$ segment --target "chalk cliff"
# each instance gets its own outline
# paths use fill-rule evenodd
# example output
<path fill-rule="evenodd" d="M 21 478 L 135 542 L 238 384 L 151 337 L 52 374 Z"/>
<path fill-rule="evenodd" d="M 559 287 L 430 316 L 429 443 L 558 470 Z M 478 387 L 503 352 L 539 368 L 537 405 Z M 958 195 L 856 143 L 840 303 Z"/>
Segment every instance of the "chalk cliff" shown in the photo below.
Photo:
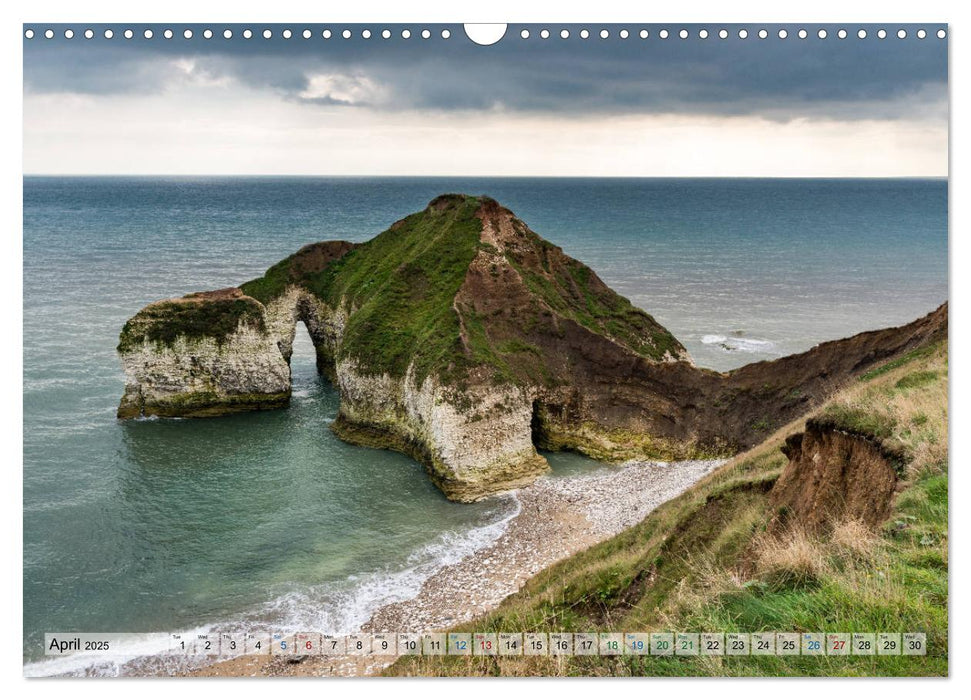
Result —
<path fill-rule="evenodd" d="M 846 378 L 946 332 L 946 306 L 913 324 L 818 346 L 805 354 L 722 373 L 696 368 L 681 343 L 652 317 L 609 289 L 592 270 L 537 235 L 512 213 L 489 198 L 445 194 L 366 243 L 328 242 L 309 245 L 269 269 L 264 276 L 234 288 L 152 303 L 127 322 L 118 345 L 128 382 L 118 415 L 202 416 L 287 405 L 290 390 L 289 363 L 296 321 L 305 322 L 316 348 L 318 369 L 335 383 L 342 400 L 333 431 L 349 442 L 403 451 L 425 464 L 432 479 L 451 499 L 468 501 L 527 483 L 549 467 L 536 448 L 576 450 L 600 459 L 677 458 L 731 453 L 756 443 L 775 427 L 810 409 Z"/>

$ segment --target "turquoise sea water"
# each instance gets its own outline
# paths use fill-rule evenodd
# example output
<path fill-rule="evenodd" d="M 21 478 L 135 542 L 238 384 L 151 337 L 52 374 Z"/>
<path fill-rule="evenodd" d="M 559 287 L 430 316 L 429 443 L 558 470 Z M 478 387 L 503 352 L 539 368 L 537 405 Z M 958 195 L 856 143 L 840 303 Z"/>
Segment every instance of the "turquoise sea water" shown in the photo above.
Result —
<path fill-rule="evenodd" d="M 337 394 L 314 372 L 312 347 L 301 327 L 293 360 L 294 402 L 289 410 L 216 419 L 119 422 L 113 416 L 124 382 L 114 348 L 123 321 L 151 300 L 241 283 L 308 242 L 333 238 L 364 241 L 444 191 L 492 195 L 526 221 L 534 230 L 592 267 L 609 285 L 652 314 L 683 341 L 698 363 L 721 370 L 806 349 L 821 341 L 908 321 L 931 310 L 947 298 L 947 183 L 939 180 L 701 180 L 196 178 L 27 178 L 24 185 L 24 659 L 41 663 L 44 631 L 168 631 L 213 625 L 254 625 L 339 632 L 356 628 L 379 603 L 410 596 L 436 567 L 492 540 L 518 506 L 511 497 L 470 505 L 449 504 L 427 480 L 420 467 L 405 456 L 344 445 L 327 430 L 337 408 Z M 553 457 L 556 474 L 598 468 L 580 456 Z"/>

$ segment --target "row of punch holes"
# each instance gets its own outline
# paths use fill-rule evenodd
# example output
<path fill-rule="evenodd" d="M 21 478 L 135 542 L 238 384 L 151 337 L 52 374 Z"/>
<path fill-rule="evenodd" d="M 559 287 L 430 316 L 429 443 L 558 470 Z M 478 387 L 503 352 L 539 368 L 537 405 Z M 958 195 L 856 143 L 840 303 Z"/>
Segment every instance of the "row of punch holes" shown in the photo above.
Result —
<path fill-rule="evenodd" d="M 715 37 L 725 41 L 734 35 L 743 40 L 753 35 L 764 41 L 773 35 L 783 40 L 793 36 L 803 39 L 809 38 L 813 33 L 803 27 L 792 34 L 785 27 L 772 32 L 765 28 L 751 31 L 744 28 L 733 31 L 724 28 L 709 31 L 705 28 L 692 32 L 687 29 L 675 31 L 663 29 L 657 30 L 656 37 L 663 40 L 676 36 L 683 40 L 694 38 L 702 40 Z M 611 38 L 611 31 L 607 29 L 592 32 L 584 28 L 573 33 L 568 29 L 554 30 L 542 29 L 534 34 L 524 28 L 518 34 L 523 41 L 536 35 L 543 40 L 557 35 L 562 39 L 568 39 L 574 36 L 584 40 L 596 35 L 603 40 Z M 339 37 L 346 40 L 358 36 L 364 40 L 377 36 L 387 40 L 393 37 L 395 33 L 387 28 L 379 32 L 368 29 L 334 31 L 328 28 L 321 31 L 320 35 L 324 40 Z M 228 41 L 238 35 L 231 29 L 215 30 L 206 28 L 197 35 L 207 40 L 220 36 Z M 146 28 L 140 32 L 130 29 L 121 30 L 119 35 L 129 40 L 138 37 L 150 40 L 157 37 L 155 30 Z M 244 29 L 237 34 L 245 40 L 260 36 L 270 40 L 276 35 L 274 30 L 268 28 L 261 30 Z M 309 28 L 298 31 L 287 28 L 278 31 L 282 39 L 290 39 L 298 36 L 309 40 L 315 35 Z M 645 40 L 652 36 L 648 29 L 633 30 L 621 29 L 616 31 L 616 36 L 622 40 L 635 36 Z M 837 39 L 847 39 L 853 32 L 860 40 L 872 35 L 865 29 L 850 30 L 842 28 L 832 33 Z M 77 35 L 92 40 L 96 35 L 95 30 L 88 28 L 77 33 L 72 28 L 63 30 L 63 39 L 74 39 Z M 415 35 L 427 40 L 433 37 L 433 31 L 426 29 L 414 32 L 406 27 L 399 32 L 401 39 L 408 39 Z M 54 39 L 58 34 L 51 28 L 39 33 L 32 28 L 24 30 L 24 37 L 30 40 L 40 35 L 47 39 Z M 165 29 L 158 32 L 159 37 L 169 40 L 177 37 L 177 32 L 172 29 Z M 886 39 L 892 33 L 882 28 L 872 33 L 879 39 Z M 921 27 L 912 34 L 918 39 L 926 39 L 930 33 Z M 188 28 L 181 31 L 181 37 L 187 40 L 197 36 L 193 30 Z M 819 39 L 827 39 L 831 35 L 826 29 L 820 28 L 814 34 Z M 437 33 L 444 40 L 451 39 L 452 31 L 446 28 Z M 104 39 L 112 39 L 116 35 L 114 30 L 106 29 L 102 32 Z M 900 39 L 907 39 L 908 31 L 901 28 L 894 34 Z M 940 28 L 935 34 L 940 39 L 947 38 L 946 30 Z"/>

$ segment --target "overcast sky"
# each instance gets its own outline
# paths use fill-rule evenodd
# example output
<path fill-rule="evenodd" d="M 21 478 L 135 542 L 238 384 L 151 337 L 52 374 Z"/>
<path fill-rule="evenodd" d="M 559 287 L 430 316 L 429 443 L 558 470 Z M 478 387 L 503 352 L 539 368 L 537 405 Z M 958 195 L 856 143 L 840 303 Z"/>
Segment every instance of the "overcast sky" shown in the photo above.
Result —
<path fill-rule="evenodd" d="M 477 46 L 455 25 L 446 41 L 436 26 L 430 39 L 420 38 L 421 26 L 410 26 L 411 38 L 401 38 L 401 25 L 387 41 L 379 36 L 384 25 L 351 26 L 353 38 L 321 38 L 324 25 L 292 25 L 294 38 L 282 38 L 283 25 L 275 25 L 272 39 L 241 37 L 243 26 L 231 26 L 234 37 L 203 39 L 203 26 L 192 25 L 193 39 L 182 38 L 183 24 L 169 41 L 155 25 L 152 40 L 141 37 L 146 25 L 135 26 L 135 39 L 123 39 L 124 26 L 113 25 L 114 37 L 83 39 L 80 24 L 73 39 L 37 37 L 24 41 L 24 172 L 39 174 L 188 174 L 720 176 L 942 176 L 947 174 L 947 41 L 936 38 L 937 26 L 927 26 L 928 38 L 916 39 L 917 26 L 893 25 L 886 40 L 875 37 L 879 27 L 864 25 L 869 37 L 836 38 L 836 26 L 821 41 L 813 24 L 808 39 L 798 39 L 795 25 L 783 41 L 771 25 L 769 38 L 760 40 L 751 24 L 747 40 L 736 37 L 740 27 L 728 25 L 731 37 L 722 41 L 715 32 L 723 25 L 706 25 L 712 36 L 700 40 L 697 26 L 687 25 L 692 37 L 659 37 L 660 26 L 630 25 L 631 38 L 619 39 L 620 26 L 609 26 L 610 39 L 600 40 L 598 24 L 586 40 L 578 38 L 579 26 L 570 26 L 571 38 L 559 39 L 560 26 L 550 26 L 551 38 L 540 39 L 541 26 L 529 25 L 530 39 L 519 38 L 522 25 L 511 26 L 502 42 L 488 47 Z M 900 26 L 908 31 L 906 40 L 895 37 Z M 366 27 L 374 33 L 369 40 L 359 36 Z M 314 37 L 301 38 L 305 26 Z"/>

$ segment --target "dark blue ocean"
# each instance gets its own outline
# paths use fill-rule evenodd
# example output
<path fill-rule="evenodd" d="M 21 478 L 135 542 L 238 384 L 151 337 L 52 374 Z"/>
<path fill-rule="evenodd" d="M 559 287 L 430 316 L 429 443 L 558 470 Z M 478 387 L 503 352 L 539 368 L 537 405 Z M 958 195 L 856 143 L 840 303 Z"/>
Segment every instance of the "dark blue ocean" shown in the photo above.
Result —
<path fill-rule="evenodd" d="M 492 541 L 518 506 L 511 497 L 468 506 L 449 503 L 429 484 L 420 467 L 404 456 L 344 445 L 327 430 L 338 404 L 334 389 L 315 375 L 312 345 L 301 333 L 293 359 L 294 401 L 289 410 L 208 420 L 116 422 L 114 415 L 124 379 L 114 350 L 122 323 L 150 300 L 233 285 L 252 278 L 305 243 L 329 239 L 366 240 L 443 192 L 488 194 L 507 206 L 541 235 L 592 267 L 610 286 L 653 315 L 686 345 L 697 364 L 722 370 L 807 349 L 819 342 L 912 320 L 942 304 L 948 296 L 947 185 L 945 180 L 293 178 L 100 178 L 24 177 L 24 656 L 30 672 L 45 672 L 42 645 L 44 631 L 174 631 L 221 624 L 341 632 L 357 628 L 379 604 L 410 597 L 436 568 Z M 553 459 L 556 474 L 601 468 L 588 460 L 563 454 Z"/>

